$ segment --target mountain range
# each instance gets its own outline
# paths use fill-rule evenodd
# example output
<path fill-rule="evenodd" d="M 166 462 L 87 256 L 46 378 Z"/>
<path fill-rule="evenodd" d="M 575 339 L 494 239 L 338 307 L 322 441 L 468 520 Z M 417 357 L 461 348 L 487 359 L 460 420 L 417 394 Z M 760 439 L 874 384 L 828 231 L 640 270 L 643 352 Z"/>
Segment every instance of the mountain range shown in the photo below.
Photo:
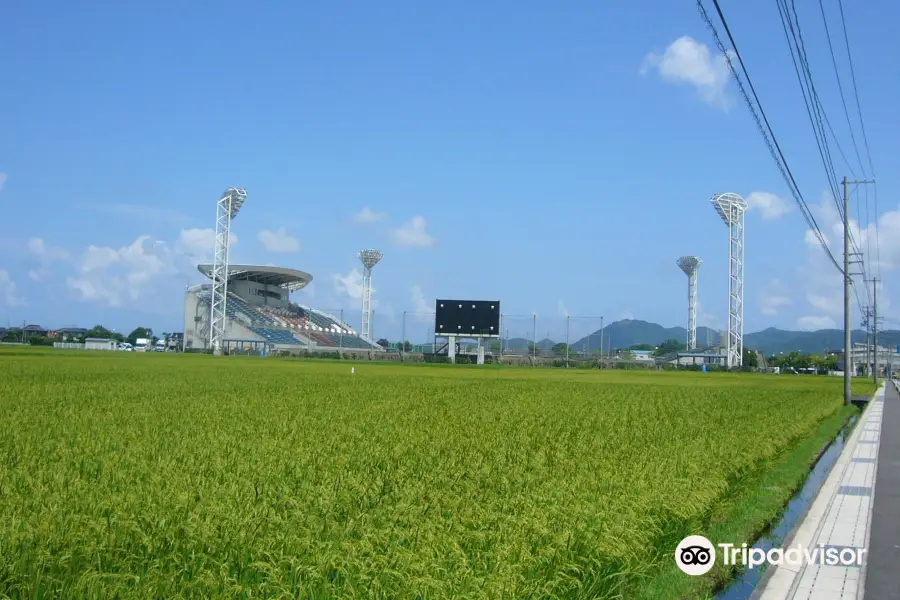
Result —
<path fill-rule="evenodd" d="M 767 355 L 794 352 L 806 354 L 820 354 L 828 352 L 841 351 L 843 347 L 843 332 L 838 329 L 825 329 L 814 331 L 789 331 L 771 327 L 761 331 L 744 334 L 744 346 L 749 349 L 761 351 Z M 611 323 L 603 329 L 604 348 L 620 349 L 638 345 L 657 345 L 671 338 L 684 343 L 688 334 L 684 327 L 664 327 L 658 324 L 640 320 L 627 319 Z M 697 342 L 700 347 L 721 342 L 718 331 L 702 326 L 697 328 Z M 879 346 L 893 348 L 900 346 L 900 330 L 878 331 Z M 594 350 L 600 348 L 600 330 L 572 343 L 572 348 Z M 504 341 L 504 347 L 512 349 L 527 348 L 530 341 L 523 338 L 512 338 Z M 853 330 L 850 337 L 854 343 L 866 341 L 866 333 L 862 330 Z M 551 348 L 556 342 L 545 338 L 537 343 L 539 349 Z"/>

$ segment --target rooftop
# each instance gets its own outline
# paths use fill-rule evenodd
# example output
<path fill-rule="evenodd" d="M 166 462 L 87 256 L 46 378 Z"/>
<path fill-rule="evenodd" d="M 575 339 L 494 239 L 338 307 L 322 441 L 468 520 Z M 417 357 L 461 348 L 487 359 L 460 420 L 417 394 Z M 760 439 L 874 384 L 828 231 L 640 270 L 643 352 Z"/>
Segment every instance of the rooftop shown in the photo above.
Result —
<path fill-rule="evenodd" d="M 228 280 L 240 280 L 280 287 L 292 291 L 302 289 L 312 281 L 312 275 L 298 270 L 280 267 L 252 265 L 229 265 Z M 213 264 L 201 264 L 196 268 L 205 276 L 212 279 Z"/>

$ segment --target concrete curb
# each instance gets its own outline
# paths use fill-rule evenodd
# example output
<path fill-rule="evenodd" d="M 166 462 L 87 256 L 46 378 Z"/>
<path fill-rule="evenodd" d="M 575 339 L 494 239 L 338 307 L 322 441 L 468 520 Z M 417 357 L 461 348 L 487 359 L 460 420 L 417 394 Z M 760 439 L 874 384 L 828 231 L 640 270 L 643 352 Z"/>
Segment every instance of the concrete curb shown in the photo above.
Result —
<path fill-rule="evenodd" d="M 883 385 L 875 393 L 872 399 L 861 414 L 842 452 L 803 519 L 786 538 L 783 544 L 784 549 L 801 547 L 812 548 L 822 530 L 827 515 L 848 469 L 865 425 L 877 400 L 883 398 L 885 390 Z M 795 565 L 784 564 L 768 568 L 750 599 L 753 600 L 785 600 L 793 597 L 798 588 L 805 565 Z M 866 536 L 867 543 L 869 533 L 867 529 Z M 871 517 L 871 504 L 869 510 Z"/>

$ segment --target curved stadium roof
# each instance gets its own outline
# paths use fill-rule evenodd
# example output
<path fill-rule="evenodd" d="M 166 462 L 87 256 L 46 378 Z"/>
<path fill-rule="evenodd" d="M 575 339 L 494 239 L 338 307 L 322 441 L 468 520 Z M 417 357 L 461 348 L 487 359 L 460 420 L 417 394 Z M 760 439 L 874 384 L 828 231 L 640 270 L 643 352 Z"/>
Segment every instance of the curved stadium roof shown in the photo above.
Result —
<path fill-rule="evenodd" d="M 301 289 L 312 281 L 312 276 L 307 273 L 293 269 L 270 266 L 248 265 L 229 265 L 229 281 L 240 280 L 275 286 L 294 291 Z M 201 264 L 196 268 L 207 278 L 212 278 L 213 264 Z"/>

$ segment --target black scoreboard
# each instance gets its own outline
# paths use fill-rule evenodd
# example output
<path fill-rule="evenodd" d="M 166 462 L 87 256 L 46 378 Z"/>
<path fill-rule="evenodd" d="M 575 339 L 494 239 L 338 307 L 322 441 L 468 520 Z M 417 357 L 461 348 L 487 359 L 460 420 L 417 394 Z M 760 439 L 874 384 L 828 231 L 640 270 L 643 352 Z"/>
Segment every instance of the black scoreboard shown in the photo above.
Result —
<path fill-rule="evenodd" d="M 450 300 L 437 299 L 435 310 L 435 336 L 441 336 L 486 337 L 491 336 L 500 337 L 500 301 L 484 301 Z"/>

